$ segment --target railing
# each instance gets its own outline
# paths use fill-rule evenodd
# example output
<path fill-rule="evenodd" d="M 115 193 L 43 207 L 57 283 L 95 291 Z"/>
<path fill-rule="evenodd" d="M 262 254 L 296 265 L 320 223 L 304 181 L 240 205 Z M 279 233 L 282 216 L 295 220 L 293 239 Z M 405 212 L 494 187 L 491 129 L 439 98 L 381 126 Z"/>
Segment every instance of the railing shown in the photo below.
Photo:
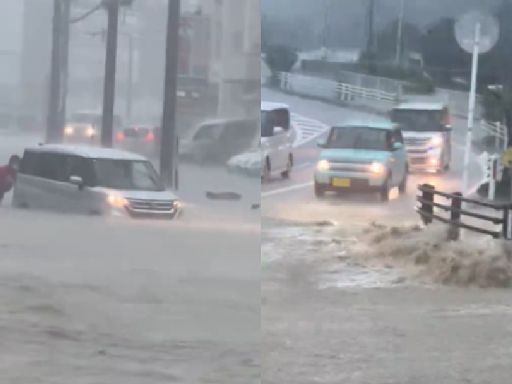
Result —
<path fill-rule="evenodd" d="M 484 120 L 482 120 L 480 124 L 481 130 L 489 136 L 494 137 L 495 141 L 495 148 L 497 152 L 500 152 L 507 149 L 508 141 L 508 131 L 506 125 L 500 122 L 491 123 Z"/>
<path fill-rule="evenodd" d="M 420 193 L 417 197 L 417 200 L 420 204 L 416 208 L 425 225 L 431 224 L 435 220 L 449 225 L 448 238 L 451 240 L 457 240 L 460 236 L 460 229 L 465 229 L 482 234 L 491 236 L 496 239 L 503 238 L 508 240 L 512 240 L 512 204 L 507 205 L 487 203 L 463 197 L 461 193 L 447 193 L 436 190 L 434 186 L 427 184 L 423 184 L 418 187 Z M 501 226 L 501 230 L 497 231 L 474 224 L 470 224 L 462 222 L 463 217 L 475 219 L 485 223 L 490 223 L 496 226 Z M 489 214 L 472 211 L 462 206 L 473 205 L 482 208 L 500 213 L 500 216 L 492 216 Z M 435 197 L 440 197 L 451 202 L 448 204 L 443 204 L 436 201 Z M 442 216 L 439 211 L 449 212 L 449 217 Z"/>
<path fill-rule="evenodd" d="M 397 102 L 400 94 L 387 92 L 379 89 L 371 89 L 349 84 L 334 80 L 292 73 L 280 73 L 280 88 L 300 95 L 312 97 L 330 101 L 347 102 L 351 102 L 356 103 L 365 101 L 368 106 L 376 107 L 374 102 L 379 101 L 383 102 L 382 110 L 388 110 L 393 102 Z"/>

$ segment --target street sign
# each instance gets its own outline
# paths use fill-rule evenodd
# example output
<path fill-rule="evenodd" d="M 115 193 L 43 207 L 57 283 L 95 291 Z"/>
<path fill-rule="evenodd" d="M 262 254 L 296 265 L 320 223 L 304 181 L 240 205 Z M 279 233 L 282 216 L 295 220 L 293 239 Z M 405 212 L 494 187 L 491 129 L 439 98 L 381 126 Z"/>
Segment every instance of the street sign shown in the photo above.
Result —
<path fill-rule="evenodd" d="M 466 52 L 473 53 L 475 40 L 475 28 L 478 23 L 480 26 L 480 37 L 478 47 L 478 53 L 481 54 L 488 52 L 493 48 L 499 39 L 500 29 L 498 21 L 493 16 L 489 14 L 477 11 L 473 11 L 463 15 L 462 17 L 458 19 L 455 25 L 455 36 L 458 43 Z"/>
<path fill-rule="evenodd" d="M 502 163 L 504 167 L 511 168 L 512 166 L 512 148 L 509 148 L 503 153 L 502 158 Z"/>

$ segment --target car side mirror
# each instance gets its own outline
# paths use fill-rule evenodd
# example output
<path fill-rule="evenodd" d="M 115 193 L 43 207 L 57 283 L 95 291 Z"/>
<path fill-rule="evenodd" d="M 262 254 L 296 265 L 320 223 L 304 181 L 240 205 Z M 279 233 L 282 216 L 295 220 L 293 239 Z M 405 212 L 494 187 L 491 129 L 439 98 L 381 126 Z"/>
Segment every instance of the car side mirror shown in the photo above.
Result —
<path fill-rule="evenodd" d="M 284 128 L 280 127 L 274 127 L 273 132 L 274 136 L 280 135 L 285 133 L 285 132 Z"/>
<path fill-rule="evenodd" d="M 403 144 L 399 142 L 394 142 L 396 143 L 393 143 L 392 147 L 393 151 L 397 151 L 403 149 L 404 147 L 404 145 Z"/>
<path fill-rule="evenodd" d="M 69 182 L 74 185 L 78 187 L 79 190 L 82 190 L 84 186 L 84 182 L 82 177 L 73 175 L 69 178 Z"/>

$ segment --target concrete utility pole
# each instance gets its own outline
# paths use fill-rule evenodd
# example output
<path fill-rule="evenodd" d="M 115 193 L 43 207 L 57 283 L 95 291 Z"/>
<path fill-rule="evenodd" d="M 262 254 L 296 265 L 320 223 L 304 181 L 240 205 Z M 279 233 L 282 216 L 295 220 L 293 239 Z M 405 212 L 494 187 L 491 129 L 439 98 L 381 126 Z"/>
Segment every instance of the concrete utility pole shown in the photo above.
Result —
<path fill-rule="evenodd" d="M 375 0 L 368 0 L 367 18 L 368 22 L 368 31 L 367 48 L 367 52 L 373 54 L 375 53 L 375 28 L 374 24 L 375 14 Z"/>
<path fill-rule="evenodd" d="M 168 14 L 166 46 L 165 81 L 163 113 L 161 132 L 160 171 L 166 185 L 176 189 L 178 182 L 178 171 L 177 167 L 178 153 L 178 147 L 176 131 L 176 114 L 177 92 L 178 68 L 179 35 L 181 4 L 181 0 L 168 0 Z"/>
<path fill-rule="evenodd" d="M 70 0 L 54 0 L 52 42 L 51 65 L 49 92 L 49 98 L 47 115 L 46 142 L 51 143 L 61 142 L 64 128 L 66 112 L 67 81 L 68 73 L 69 39 Z"/>
<path fill-rule="evenodd" d="M 397 67 L 401 64 L 402 48 L 403 25 L 404 21 L 404 9 L 405 7 L 404 0 L 400 0 L 400 9 L 398 23 L 397 31 L 396 52 L 396 57 L 395 59 Z"/>
<path fill-rule="evenodd" d="M 108 19 L 106 48 L 105 69 L 102 124 L 101 139 L 102 146 L 107 147 L 112 147 L 113 143 L 113 132 L 114 114 L 115 94 L 116 72 L 116 65 L 118 38 L 119 13 L 120 7 L 120 0 L 109 0 L 104 3 L 107 10 Z"/>

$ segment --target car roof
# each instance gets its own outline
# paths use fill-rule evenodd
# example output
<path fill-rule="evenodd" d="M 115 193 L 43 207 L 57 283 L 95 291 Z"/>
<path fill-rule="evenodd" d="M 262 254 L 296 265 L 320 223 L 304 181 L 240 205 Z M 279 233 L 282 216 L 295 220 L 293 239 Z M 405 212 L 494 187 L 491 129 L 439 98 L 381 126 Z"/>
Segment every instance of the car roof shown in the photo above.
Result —
<path fill-rule="evenodd" d="M 402 103 L 394 107 L 393 109 L 398 110 L 421 110 L 436 111 L 441 110 L 447 107 L 445 103 L 439 102 L 405 102 L 407 103 Z"/>
<path fill-rule="evenodd" d="M 337 128 L 348 127 L 363 128 L 369 128 L 385 130 L 392 130 L 399 127 L 399 125 L 390 121 L 384 120 L 350 120 L 340 124 L 338 124 L 332 127 Z"/>
<path fill-rule="evenodd" d="M 287 104 L 281 103 L 271 102 L 261 101 L 261 110 L 264 111 L 271 111 L 277 109 L 289 109 L 289 107 Z"/>
<path fill-rule="evenodd" d="M 140 155 L 121 150 L 108 148 L 77 145 L 51 144 L 43 145 L 36 147 L 27 148 L 26 151 L 41 153 L 55 153 L 67 155 L 71 155 L 95 159 L 131 160 L 138 161 L 144 161 L 148 159 Z"/>

